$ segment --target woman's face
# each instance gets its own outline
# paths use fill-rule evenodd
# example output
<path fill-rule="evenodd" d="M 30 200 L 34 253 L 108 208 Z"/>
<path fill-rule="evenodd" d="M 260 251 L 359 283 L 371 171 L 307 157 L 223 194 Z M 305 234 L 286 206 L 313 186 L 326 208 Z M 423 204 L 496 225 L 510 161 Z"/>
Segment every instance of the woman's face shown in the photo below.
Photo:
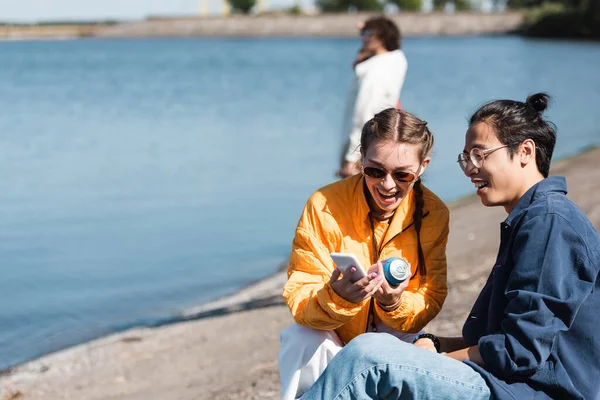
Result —
<path fill-rule="evenodd" d="M 424 171 L 431 159 L 427 158 L 421 162 L 420 157 L 420 148 L 416 145 L 386 140 L 376 140 L 370 144 L 367 150 L 363 155 L 363 173 L 365 177 L 365 182 L 371 198 L 369 202 L 372 211 L 386 215 L 391 215 L 398 207 L 402 201 L 412 188 L 416 180 Z M 407 179 L 411 181 L 403 182 Z"/>
<path fill-rule="evenodd" d="M 363 44 L 363 49 L 368 52 L 375 54 L 379 49 L 383 47 L 382 41 L 378 38 L 372 30 L 366 29 L 362 29 L 360 35 L 361 33 L 361 37 Z"/>

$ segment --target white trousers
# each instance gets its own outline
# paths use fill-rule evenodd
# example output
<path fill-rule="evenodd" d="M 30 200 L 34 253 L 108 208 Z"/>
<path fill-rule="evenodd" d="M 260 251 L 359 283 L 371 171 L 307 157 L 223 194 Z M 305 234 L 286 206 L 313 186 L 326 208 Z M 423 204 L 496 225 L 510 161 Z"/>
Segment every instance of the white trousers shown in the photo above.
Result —
<path fill-rule="evenodd" d="M 280 332 L 280 349 L 278 360 L 281 388 L 282 400 L 291 400 L 300 398 L 316 381 L 332 359 L 343 348 L 343 343 L 334 331 L 324 331 L 307 328 L 298 324 L 294 324 Z M 412 334 L 395 331 L 381 323 L 378 327 L 378 332 L 384 332 L 389 333 L 404 341 L 411 343 L 421 332 Z"/>

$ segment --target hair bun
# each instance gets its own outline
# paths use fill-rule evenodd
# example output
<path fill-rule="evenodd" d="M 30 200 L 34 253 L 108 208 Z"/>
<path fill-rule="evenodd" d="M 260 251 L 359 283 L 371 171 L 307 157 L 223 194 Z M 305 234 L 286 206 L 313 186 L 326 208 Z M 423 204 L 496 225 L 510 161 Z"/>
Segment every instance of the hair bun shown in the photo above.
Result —
<path fill-rule="evenodd" d="M 547 108 L 550 100 L 550 96 L 545 93 L 537 93 L 530 96 L 526 99 L 526 104 L 534 109 L 537 113 L 543 113 Z"/>

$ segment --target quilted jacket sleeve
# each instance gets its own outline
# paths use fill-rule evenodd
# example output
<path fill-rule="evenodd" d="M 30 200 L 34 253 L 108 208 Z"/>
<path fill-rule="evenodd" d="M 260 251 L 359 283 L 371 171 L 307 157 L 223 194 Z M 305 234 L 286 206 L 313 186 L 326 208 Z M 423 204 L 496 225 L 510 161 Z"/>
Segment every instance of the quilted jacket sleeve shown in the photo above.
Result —
<path fill-rule="evenodd" d="M 300 219 L 293 242 L 288 271 L 288 280 L 283 291 L 283 297 L 297 323 L 313 329 L 330 330 L 338 328 L 348 322 L 360 311 L 362 303 L 357 304 L 349 302 L 337 295 L 328 283 L 335 266 L 329 255 L 341 238 L 340 230 L 334 229 L 337 225 L 331 216 L 316 207 L 314 194 L 307 204 Z"/>

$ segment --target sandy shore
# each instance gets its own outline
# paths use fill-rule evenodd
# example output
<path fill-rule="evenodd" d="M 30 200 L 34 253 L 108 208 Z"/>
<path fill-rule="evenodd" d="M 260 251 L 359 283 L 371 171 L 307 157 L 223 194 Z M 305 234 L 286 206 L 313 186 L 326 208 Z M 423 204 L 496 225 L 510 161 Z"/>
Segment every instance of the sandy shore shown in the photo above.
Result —
<path fill-rule="evenodd" d="M 239 293 L 236 297 L 191 310 L 186 316 L 191 321 L 155 328 L 135 329 L 107 337 L 50 355 L 17 367 L 0 376 L 0 399 L 129 399 L 279 399 L 279 385 L 277 372 L 278 332 L 293 322 L 288 310 L 282 303 L 280 293 L 286 276 L 280 273 Z M 451 231 L 448 249 L 450 293 L 441 313 L 427 328 L 439 334 L 450 335 L 459 334 L 462 323 L 494 262 L 499 241 L 499 224 L 506 216 L 502 209 L 488 209 L 482 206 L 476 196 L 451 204 Z M 600 230 L 600 191 L 595 189 L 600 177 L 600 149 L 595 149 L 553 165 L 552 175 L 566 175 L 571 197 L 584 211 Z"/>

